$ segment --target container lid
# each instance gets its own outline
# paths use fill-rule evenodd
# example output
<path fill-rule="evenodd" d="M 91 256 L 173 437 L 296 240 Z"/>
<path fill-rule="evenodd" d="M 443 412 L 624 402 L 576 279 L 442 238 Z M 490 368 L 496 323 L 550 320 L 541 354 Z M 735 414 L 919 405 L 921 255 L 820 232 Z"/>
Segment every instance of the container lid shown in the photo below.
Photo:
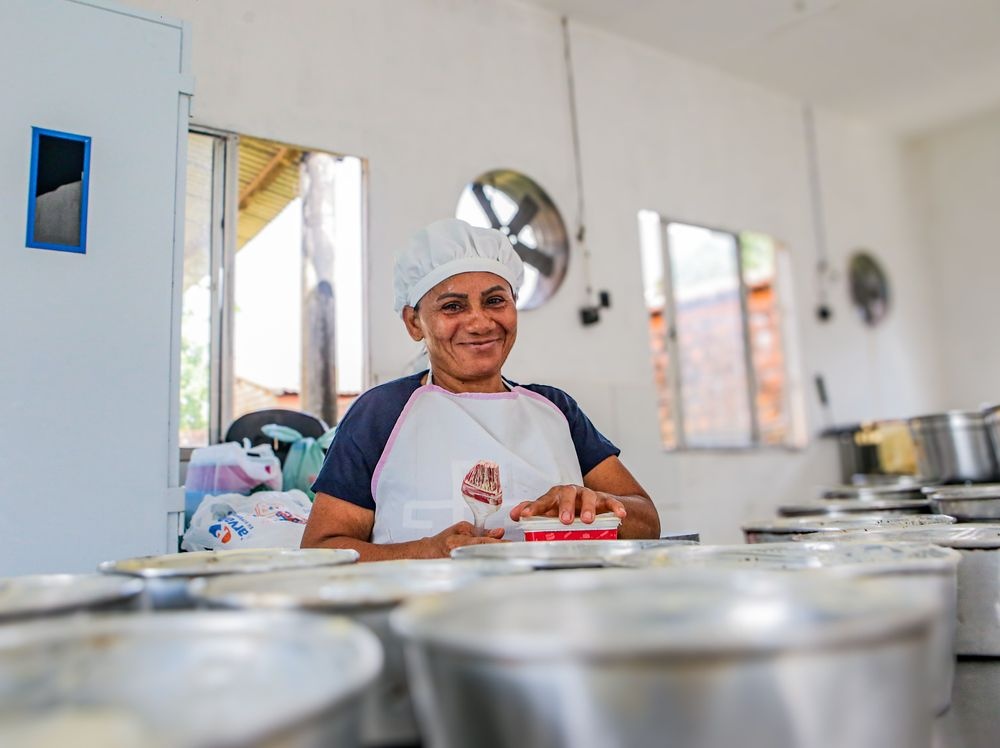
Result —
<path fill-rule="evenodd" d="M 863 539 L 871 541 L 899 541 L 929 543 L 962 550 L 967 549 L 993 550 L 1000 549 L 1000 523 L 965 523 L 948 526 L 874 528 L 864 532 L 847 532 L 830 538 L 838 540 L 850 540 Z"/>
<path fill-rule="evenodd" d="M 240 573 L 257 573 L 287 569 L 299 569 L 355 563 L 359 557 L 358 551 L 350 549 L 276 549 L 240 549 L 172 554 L 134 558 L 121 561 L 110 561 L 101 563 L 98 568 L 103 573 L 124 574 L 146 578 L 192 577 Z"/>
<path fill-rule="evenodd" d="M 607 566 L 609 559 L 647 547 L 651 544 L 690 544 L 694 541 L 665 539 L 665 540 L 583 540 L 518 542 L 471 545 L 454 549 L 451 554 L 453 559 L 494 559 L 513 560 L 525 562 L 538 569 L 550 569 L 595 568 Z"/>
<path fill-rule="evenodd" d="M 944 413 L 930 414 L 912 418 L 908 420 L 908 426 L 918 429 L 923 428 L 958 427 L 971 426 L 984 426 L 984 415 L 978 411 L 951 410 Z"/>
<path fill-rule="evenodd" d="M 46 728 L 75 729 L 67 745 L 109 745 L 95 740 L 123 722 L 146 727 L 141 741 L 129 745 L 212 746 L 260 745 L 265 739 L 329 712 L 337 704 L 369 687 L 382 666 L 381 646 L 372 632 L 345 619 L 300 613 L 187 611 L 55 619 L 0 626 L 0 672 L 17 676 L 0 678 L 0 744 L 10 745 L 9 735 L 46 735 Z"/>
<path fill-rule="evenodd" d="M 1000 499 L 1000 483 L 987 484 L 939 486 L 929 494 L 929 499 L 943 502 L 957 500 L 961 501 L 991 499 Z"/>
<path fill-rule="evenodd" d="M 895 512 L 926 513 L 930 512 L 930 503 L 927 498 L 912 500 L 838 500 L 833 499 L 796 505 L 790 505 L 780 506 L 778 510 L 782 516 L 801 516 L 845 514 L 875 512 Z"/>
<path fill-rule="evenodd" d="M 426 560 L 396 560 L 290 572 L 286 571 L 248 576 L 224 576 L 194 580 L 188 591 L 194 599 L 219 607 L 234 608 L 302 609 L 332 611 L 362 606 L 392 605 L 417 596 L 453 590 L 487 576 L 527 573 L 534 570 L 529 564 L 506 561 L 475 560 L 458 562 L 450 559 L 430 559 Z"/>
<path fill-rule="evenodd" d="M 924 498 L 921 484 L 910 484 L 908 485 L 845 485 L 825 487 L 821 489 L 820 496 L 824 499 L 842 499 L 867 501 L 876 500 L 919 500 Z"/>
<path fill-rule="evenodd" d="M 603 530 L 614 529 L 620 526 L 621 522 L 620 518 L 612 512 L 607 512 L 596 515 L 592 523 L 585 523 L 578 517 L 570 524 L 564 524 L 558 517 L 532 516 L 522 518 L 519 523 L 525 532 L 554 531 Z"/>
<path fill-rule="evenodd" d="M 901 515 L 871 514 L 846 514 L 808 517 L 782 517 L 751 522 L 741 526 L 744 532 L 765 532 L 773 534 L 797 534 L 823 532 L 832 532 L 886 526 L 892 527 L 901 526 L 944 525 L 956 523 L 955 517 L 937 514 Z"/>
<path fill-rule="evenodd" d="M 744 569 L 751 568 L 788 571 L 824 568 L 844 571 L 851 574 L 876 575 L 891 573 L 936 572 L 953 572 L 961 559 L 960 553 L 953 550 L 926 543 L 901 543 L 871 542 L 867 536 L 863 542 L 847 543 L 815 542 L 794 542 L 740 545 L 696 546 L 650 549 L 623 556 L 615 560 L 615 565 L 635 568 L 652 567 L 705 567 L 727 569 Z"/>
<path fill-rule="evenodd" d="M 924 628 L 935 609 L 931 600 L 908 594 L 886 579 L 845 578 L 822 570 L 797 573 L 695 569 L 606 569 L 595 571 L 555 572 L 514 579 L 491 579 L 459 593 L 433 596 L 409 603 L 392 613 L 391 626 L 403 637 L 451 650 L 510 659 L 536 659 L 570 656 L 686 657 L 692 654 L 754 653 L 823 648 L 877 640 Z"/>
<path fill-rule="evenodd" d="M 33 575 L 0 579 L 0 621 L 9 621 L 24 618 L 62 613 L 126 601 L 140 594 L 145 586 L 141 580 L 95 574 L 54 574 L 50 575 Z"/>

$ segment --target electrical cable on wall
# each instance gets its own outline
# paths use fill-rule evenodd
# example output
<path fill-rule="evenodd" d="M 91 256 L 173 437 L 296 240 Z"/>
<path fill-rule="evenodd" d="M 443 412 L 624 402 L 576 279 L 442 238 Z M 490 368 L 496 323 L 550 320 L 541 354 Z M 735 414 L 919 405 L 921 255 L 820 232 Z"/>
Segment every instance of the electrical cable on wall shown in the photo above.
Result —
<path fill-rule="evenodd" d="M 812 106 L 806 103 L 803 107 L 803 116 L 811 208 L 813 223 L 814 238 L 817 254 L 816 274 L 817 278 L 817 299 L 816 316 L 822 322 L 828 321 L 832 315 L 827 294 L 827 285 L 830 274 L 830 270 L 826 238 L 825 215 L 819 165 L 815 118 Z"/>
<path fill-rule="evenodd" d="M 587 325 L 599 322 L 599 308 L 610 306 L 610 296 L 605 290 L 600 293 L 600 304 L 594 304 L 595 297 L 591 277 L 590 254 L 586 239 L 585 203 L 582 172 L 582 166 L 575 84 L 572 59 L 571 40 L 568 16 L 562 16 L 561 22 L 569 108 L 577 198 L 576 228 L 574 235 L 581 252 L 585 284 L 586 304 L 580 311 L 582 324 Z"/>

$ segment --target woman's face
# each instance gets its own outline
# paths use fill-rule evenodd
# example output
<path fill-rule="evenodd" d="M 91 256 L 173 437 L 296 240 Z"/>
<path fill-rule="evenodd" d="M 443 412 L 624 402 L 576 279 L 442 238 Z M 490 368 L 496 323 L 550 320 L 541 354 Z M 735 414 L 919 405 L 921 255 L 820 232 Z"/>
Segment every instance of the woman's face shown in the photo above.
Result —
<path fill-rule="evenodd" d="M 405 307 L 403 317 L 411 338 L 425 341 L 435 378 L 451 379 L 456 383 L 482 382 L 495 379 L 499 383 L 500 370 L 514 344 L 517 328 L 517 312 L 510 286 L 502 277 L 487 272 L 468 272 L 453 276 L 436 285 L 421 298 L 416 309 Z"/>

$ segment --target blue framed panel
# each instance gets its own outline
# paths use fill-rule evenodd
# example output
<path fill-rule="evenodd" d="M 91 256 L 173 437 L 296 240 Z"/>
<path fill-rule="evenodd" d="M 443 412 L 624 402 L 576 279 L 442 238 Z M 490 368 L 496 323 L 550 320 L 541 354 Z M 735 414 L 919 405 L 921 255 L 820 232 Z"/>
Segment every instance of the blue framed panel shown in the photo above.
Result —
<path fill-rule="evenodd" d="M 80 253 L 86 253 L 91 137 L 32 126 L 32 145 L 26 233 L 26 247 Z"/>

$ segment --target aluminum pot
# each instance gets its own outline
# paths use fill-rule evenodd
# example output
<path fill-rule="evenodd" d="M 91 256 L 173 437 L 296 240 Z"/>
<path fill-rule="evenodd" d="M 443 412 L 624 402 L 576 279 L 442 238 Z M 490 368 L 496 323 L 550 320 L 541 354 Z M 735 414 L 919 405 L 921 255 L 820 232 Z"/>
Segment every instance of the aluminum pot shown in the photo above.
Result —
<path fill-rule="evenodd" d="M 832 516 L 850 514 L 880 514 L 890 516 L 899 516 L 930 513 L 930 502 L 925 498 L 910 500 L 836 500 L 832 499 L 793 505 L 783 505 L 778 508 L 779 515 L 786 517 Z"/>
<path fill-rule="evenodd" d="M 536 569 L 575 569 L 610 567 L 613 558 L 650 547 L 693 544 L 698 541 L 667 538 L 643 540 L 536 541 L 462 546 L 451 551 L 452 558 L 459 560 L 477 559 L 510 561 L 528 564 Z"/>
<path fill-rule="evenodd" d="M 953 516 L 960 522 L 1000 521 L 1000 484 L 981 484 L 978 485 L 943 486 L 928 495 L 935 512 Z"/>
<path fill-rule="evenodd" d="M 816 540 L 815 534 L 840 533 L 853 530 L 864 530 L 868 528 L 906 526 L 919 526 L 955 523 L 955 518 L 948 516 L 931 514 L 900 516 L 890 516 L 875 514 L 847 514 L 841 515 L 806 517 L 782 517 L 747 523 L 741 526 L 747 543 L 771 543 L 802 539 Z"/>
<path fill-rule="evenodd" d="M 69 745 L 108 748 L 237 748 L 316 748 L 356 746 L 362 693 L 374 680 L 382 663 L 378 641 L 369 631 L 348 621 L 291 613 L 219 613 L 187 611 L 55 619 L 0 627 L 0 745 Z"/>
<path fill-rule="evenodd" d="M 977 655 L 1000 657 L 1000 524 L 959 524 L 950 526 L 873 529 L 864 534 L 848 533 L 828 536 L 833 541 L 865 539 L 874 542 L 899 541 L 931 543 L 957 550 L 963 556 L 958 571 L 958 595 L 956 649 L 957 655 Z"/>
<path fill-rule="evenodd" d="M 457 589 L 477 582 L 487 576 L 531 573 L 532 569 L 527 564 L 498 561 L 453 561 L 449 559 L 387 561 L 304 571 L 200 579 L 192 583 L 190 595 L 202 604 L 213 607 L 235 609 L 295 609 L 343 615 L 371 629 L 381 641 L 385 655 L 385 668 L 363 704 L 362 741 L 369 746 L 419 743 L 420 738 L 411 703 L 401 642 L 389 628 L 388 615 L 400 603 L 424 595 Z"/>
<path fill-rule="evenodd" d="M 392 614 L 392 627 L 403 637 L 420 719 L 430 748 L 542 746 L 575 748 L 664 745 L 674 748 L 844 748 L 927 748 L 930 723 L 925 657 L 932 606 L 903 596 L 898 588 L 882 580 L 841 579 L 823 572 L 775 573 L 603 569 L 594 571 L 560 571 L 520 578 L 486 580 L 475 588 L 413 601 Z"/>
<path fill-rule="evenodd" d="M 870 501 L 919 500 L 926 498 L 922 492 L 922 484 L 914 484 L 875 485 L 847 485 L 823 487 L 820 491 L 820 497 L 824 499 L 839 500 Z"/>
<path fill-rule="evenodd" d="M 987 431 L 986 422 L 982 414 L 976 411 L 949 411 L 949 412 L 910 419 L 909 424 L 915 443 L 920 474 L 930 479 L 944 483 L 987 482 L 1000 479 L 1000 469 Z"/>
<path fill-rule="evenodd" d="M 957 551 L 928 544 L 912 543 L 873 543 L 790 542 L 753 545 L 696 546 L 650 549 L 616 559 L 616 565 L 634 568 L 663 567 L 675 568 L 762 569 L 777 571 L 799 571 L 821 569 L 850 577 L 878 577 L 892 579 L 911 595 L 930 595 L 936 609 L 928 655 L 934 690 L 932 708 L 935 714 L 943 713 L 950 706 L 954 675 L 957 592 L 957 571 L 961 556 Z"/>
<path fill-rule="evenodd" d="M 220 551 L 207 551 L 132 558 L 127 560 L 102 562 L 98 568 L 101 573 L 123 575 L 141 578 L 145 583 L 144 604 L 154 609 L 191 609 L 194 605 L 188 594 L 188 584 L 195 578 L 234 574 L 253 574 L 284 570 L 298 570 L 319 567 L 336 566 L 355 563 L 359 557 L 357 551 L 349 549 L 235 549 Z"/>
<path fill-rule="evenodd" d="M 144 586 L 142 580 L 94 574 L 49 574 L 4 578 L 0 578 L 0 623 L 88 611 L 90 612 L 133 609 L 137 607 Z"/>

